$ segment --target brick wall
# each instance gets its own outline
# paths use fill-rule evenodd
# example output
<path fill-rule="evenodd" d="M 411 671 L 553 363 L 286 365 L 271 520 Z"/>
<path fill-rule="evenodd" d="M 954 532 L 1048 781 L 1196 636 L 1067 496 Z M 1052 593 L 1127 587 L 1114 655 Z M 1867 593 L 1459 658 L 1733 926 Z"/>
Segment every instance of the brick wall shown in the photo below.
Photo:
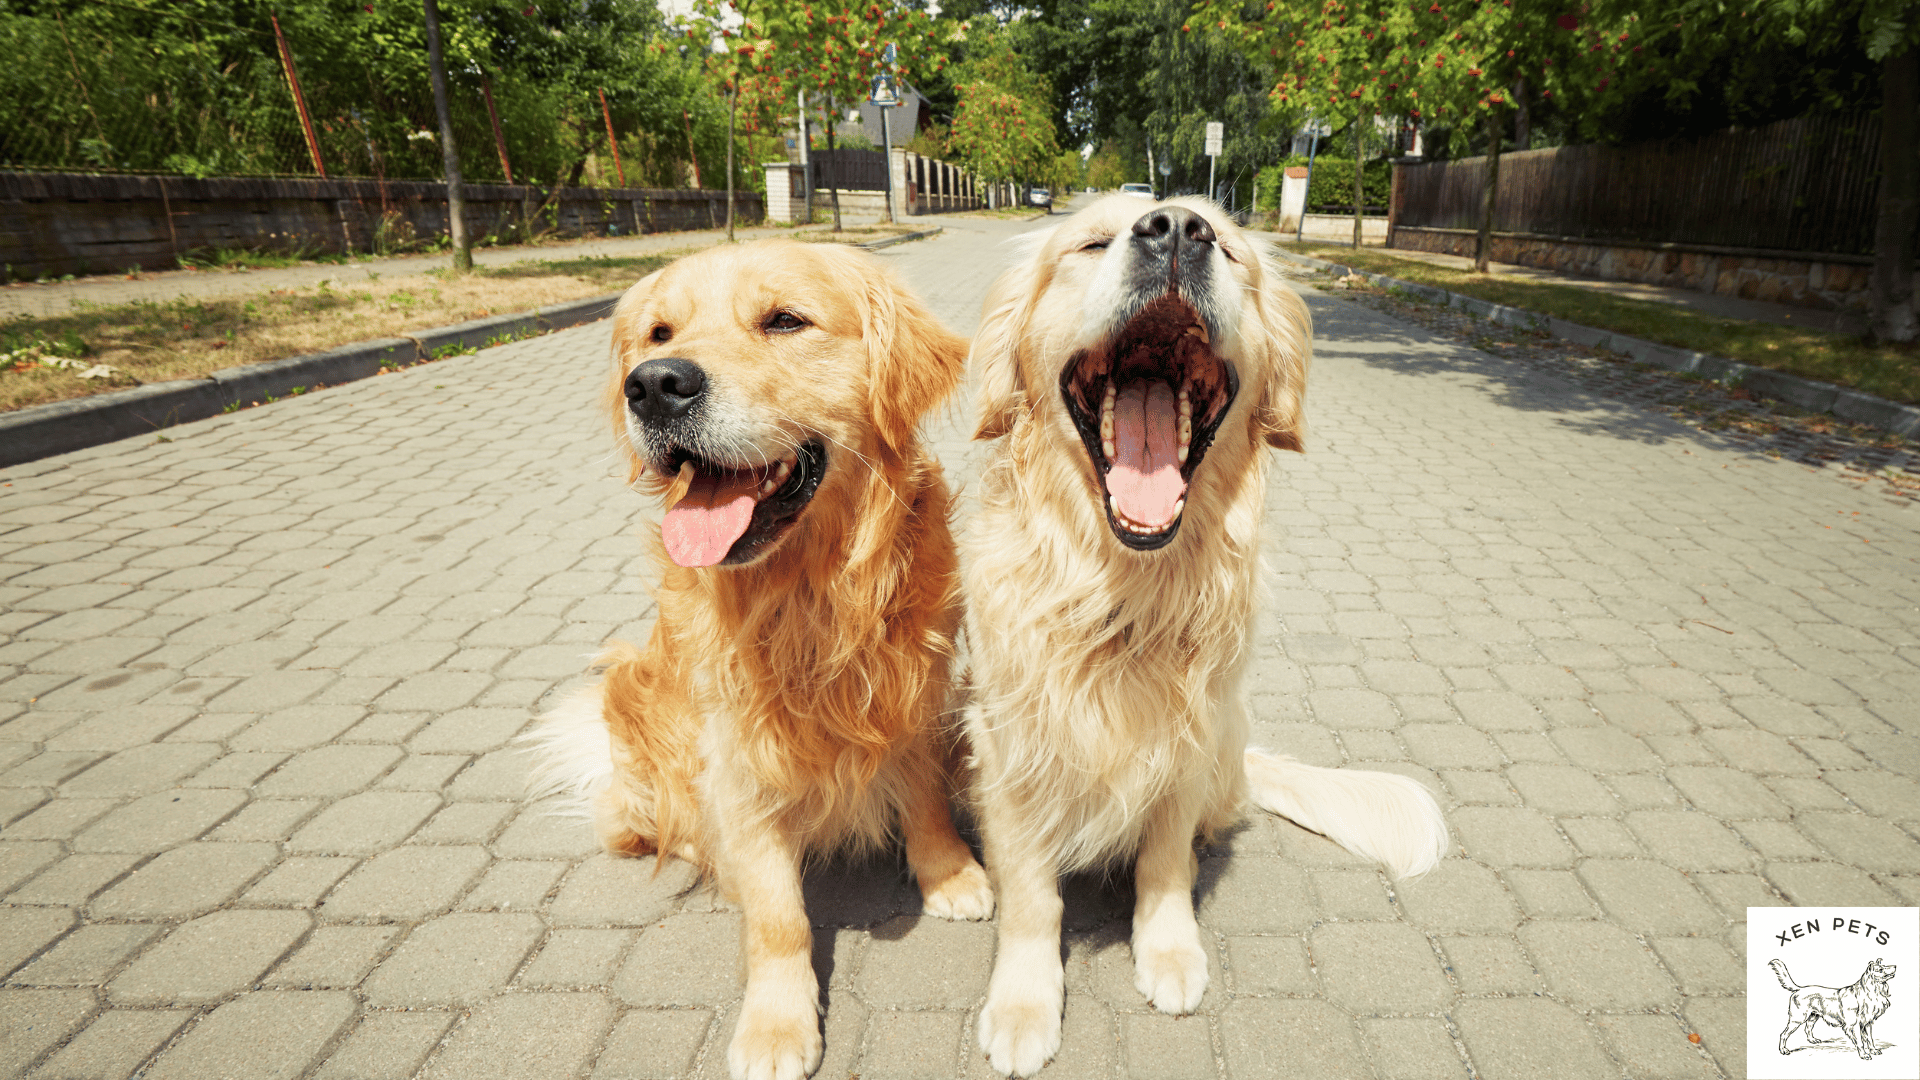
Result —
<path fill-rule="evenodd" d="M 449 222 L 444 183 L 344 179 L 212 178 L 0 172 L 0 263 L 9 279 L 176 267 L 178 255 L 211 248 L 372 252 L 381 233 L 428 239 L 445 233 Z M 570 188 L 555 192 L 524 186 L 466 185 L 465 221 L 471 236 L 516 235 L 530 216 L 541 230 L 570 235 L 617 235 L 723 227 L 726 219 L 726 192 L 706 190 Z M 759 194 L 743 191 L 736 196 L 737 220 L 752 223 L 764 217 Z"/>

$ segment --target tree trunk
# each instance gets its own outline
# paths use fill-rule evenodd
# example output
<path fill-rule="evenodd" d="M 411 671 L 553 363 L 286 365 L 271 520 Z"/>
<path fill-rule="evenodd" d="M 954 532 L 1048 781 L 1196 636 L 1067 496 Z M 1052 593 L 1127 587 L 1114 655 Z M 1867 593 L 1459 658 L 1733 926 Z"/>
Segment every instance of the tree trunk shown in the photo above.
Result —
<path fill-rule="evenodd" d="M 1913 47 L 1884 61 L 1881 148 L 1881 180 L 1872 285 L 1872 314 L 1868 338 L 1879 342 L 1911 343 L 1920 338 L 1920 320 L 1916 314 L 1914 283 L 1917 238 L 1916 229 L 1920 224 L 1920 160 L 1917 156 L 1916 110 L 1920 108 L 1920 48 Z"/>
<path fill-rule="evenodd" d="M 837 116 L 837 106 L 833 95 L 829 93 L 827 99 L 827 139 L 830 158 L 836 169 L 838 160 L 835 154 L 835 131 Z M 838 196 L 837 176 L 828 184 L 833 213 L 833 232 L 837 233 L 843 231 L 840 201 Z"/>
<path fill-rule="evenodd" d="M 730 90 L 728 95 L 729 113 L 727 166 L 727 242 L 734 242 L 735 210 L 735 117 L 737 109 L 737 90 Z"/>
<path fill-rule="evenodd" d="M 1501 110 L 1495 108 L 1488 111 L 1487 126 L 1489 141 L 1483 191 L 1482 212 L 1475 243 L 1474 273 L 1488 273 L 1490 238 L 1496 203 L 1499 163 L 1504 134 Z"/>
<path fill-rule="evenodd" d="M 464 223 L 464 200 L 460 167 L 451 121 L 436 0 L 424 0 L 425 24 L 428 43 L 430 73 L 443 151 L 443 163 L 448 191 L 449 235 L 453 250 L 453 269 L 458 273 L 470 272 L 472 268 L 471 244 Z"/>
<path fill-rule="evenodd" d="M 1513 91 L 1516 110 L 1514 142 L 1516 150 L 1530 150 L 1531 131 L 1530 111 L 1527 80 L 1523 75 L 1516 79 Z"/>
<path fill-rule="evenodd" d="M 1364 155 L 1362 120 L 1359 116 L 1355 118 L 1354 125 L 1354 222 L 1353 245 L 1357 250 L 1362 246 L 1364 213 L 1363 159 Z"/>

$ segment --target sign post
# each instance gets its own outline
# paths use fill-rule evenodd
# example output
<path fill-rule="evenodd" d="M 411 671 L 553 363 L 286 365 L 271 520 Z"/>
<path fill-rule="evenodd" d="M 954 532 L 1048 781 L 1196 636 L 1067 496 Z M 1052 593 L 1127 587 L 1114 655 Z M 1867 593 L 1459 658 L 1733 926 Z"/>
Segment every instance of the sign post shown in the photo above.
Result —
<path fill-rule="evenodd" d="M 902 102 L 898 92 L 894 71 L 897 54 L 895 45 L 888 42 L 883 52 L 880 71 L 872 81 L 868 103 L 880 109 L 883 143 L 883 164 L 886 181 L 884 223 L 894 224 L 894 192 L 888 110 L 899 106 Z"/>
<path fill-rule="evenodd" d="M 1217 198 L 1217 193 L 1215 186 L 1215 171 L 1218 156 L 1221 152 L 1223 143 L 1223 122 L 1208 122 L 1205 127 L 1205 152 L 1210 157 L 1208 198 Z"/>

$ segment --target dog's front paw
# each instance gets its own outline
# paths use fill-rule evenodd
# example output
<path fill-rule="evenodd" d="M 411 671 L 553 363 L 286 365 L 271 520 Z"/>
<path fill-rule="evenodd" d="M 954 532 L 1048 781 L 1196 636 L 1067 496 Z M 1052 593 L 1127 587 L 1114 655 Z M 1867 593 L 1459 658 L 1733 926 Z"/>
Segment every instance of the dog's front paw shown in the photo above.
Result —
<path fill-rule="evenodd" d="M 937 883 L 922 882 L 924 914 L 950 920 L 983 920 L 992 916 L 996 904 L 988 875 L 978 863 L 970 859 L 962 868 Z"/>
<path fill-rule="evenodd" d="M 1061 1043 L 1061 999 L 1043 994 L 993 993 L 979 1017 L 979 1044 L 995 1072 L 1014 1077 L 1029 1077 L 1038 1072 L 1058 1051 Z"/>
<path fill-rule="evenodd" d="M 824 1049 L 816 1010 L 811 1003 L 802 1003 L 803 1007 L 784 1009 L 750 1003 L 744 1006 L 728 1051 L 730 1080 L 802 1080 L 819 1067 Z"/>
<path fill-rule="evenodd" d="M 1176 1015 L 1188 1014 L 1198 1008 L 1209 982 L 1207 956 L 1197 941 L 1152 943 L 1135 942 L 1136 988 L 1160 1012 Z"/>

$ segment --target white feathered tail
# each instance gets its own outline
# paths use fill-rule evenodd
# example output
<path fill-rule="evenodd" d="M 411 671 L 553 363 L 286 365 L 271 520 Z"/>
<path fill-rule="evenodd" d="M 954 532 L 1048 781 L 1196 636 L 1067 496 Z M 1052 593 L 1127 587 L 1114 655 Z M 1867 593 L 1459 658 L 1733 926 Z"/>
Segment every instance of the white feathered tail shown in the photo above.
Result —
<path fill-rule="evenodd" d="M 1251 800 L 1258 806 L 1323 835 L 1351 851 L 1384 864 L 1395 880 L 1417 877 L 1432 869 L 1449 851 L 1449 833 L 1437 802 L 1425 786 L 1410 778 L 1387 772 L 1326 768 L 1307 765 L 1291 757 L 1255 748 L 1244 753 Z"/>

